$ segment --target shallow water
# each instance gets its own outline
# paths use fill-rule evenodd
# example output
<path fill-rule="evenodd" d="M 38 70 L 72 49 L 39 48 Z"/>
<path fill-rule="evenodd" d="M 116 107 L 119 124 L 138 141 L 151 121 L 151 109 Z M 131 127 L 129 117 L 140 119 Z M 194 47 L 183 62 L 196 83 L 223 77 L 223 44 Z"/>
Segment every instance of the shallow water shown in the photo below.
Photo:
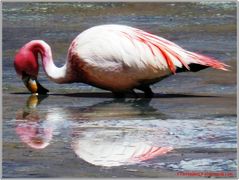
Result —
<path fill-rule="evenodd" d="M 236 160 L 236 65 L 236 7 L 234 3 L 98 3 L 3 3 L 3 177 L 176 177 L 178 172 L 230 172 L 230 176 L 236 176 L 237 165 Z M 230 72 L 225 72 L 209 69 L 196 73 L 184 73 L 172 76 L 154 85 L 152 90 L 157 93 L 153 99 L 138 98 L 114 99 L 111 93 L 83 84 L 58 85 L 48 81 L 41 68 L 39 78 L 43 85 L 50 89 L 50 96 L 31 96 L 17 77 L 12 64 L 14 55 L 17 49 L 30 40 L 35 39 L 43 39 L 51 45 L 56 62 L 59 66 L 64 63 L 68 47 L 70 43 L 78 33 L 92 26 L 107 23 L 116 23 L 134 26 L 156 34 L 171 40 L 187 49 L 212 56 L 232 66 Z"/>

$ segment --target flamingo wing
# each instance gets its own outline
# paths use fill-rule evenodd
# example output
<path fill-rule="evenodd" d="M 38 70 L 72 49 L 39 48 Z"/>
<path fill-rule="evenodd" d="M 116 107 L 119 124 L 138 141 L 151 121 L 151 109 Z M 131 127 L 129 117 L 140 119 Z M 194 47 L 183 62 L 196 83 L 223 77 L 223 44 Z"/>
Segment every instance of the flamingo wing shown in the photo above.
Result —
<path fill-rule="evenodd" d="M 129 28 L 131 29 L 127 32 L 121 31 L 122 34 L 133 42 L 134 41 L 139 44 L 139 43 L 143 43 L 146 47 L 147 50 L 151 52 L 150 54 L 151 60 L 152 60 L 156 61 L 159 65 L 160 66 L 164 65 L 165 67 L 165 61 L 169 70 L 173 73 L 179 72 L 183 70 L 193 71 L 197 71 L 203 69 L 207 67 L 211 67 L 216 69 L 227 70 L 227 65 L 213 58 L 196 53 L 192 52 L 186 50 L 174 43 L 168 40 L 138 29 L 134 28 Z"/>
<path fill-rule="evenodd" d="M 144 68 L 152 67 L 157 70 L 163 70 L 167 69 L 174 73 L 176 72 L 177 68 L 182 68 L 190 70 L 190 64 L 199 64 L 199 65 L 212 67 L 217 69 L 226 70 L 227 65 L 216 60 L 216 59 L 199 54 L 188 51 L 182 48 L 176 44 L 170 41 L 163 38 L 138 29 L 126 26 L 120 25 L 103 25 L 91 28 L 78 36 L 79 41 L 78 47 L 80 47 L 80 56 L 90 61 L 95 62 L 99 65 L 104 65 L 104 68 L 108 65 L 114 65 L 118 64 L 130 67 L 131 68 L 146 69 Z M 105 66 L 106 62 L 108 64 Z M 193 65 L 192 68 L 193 71 Z"/>

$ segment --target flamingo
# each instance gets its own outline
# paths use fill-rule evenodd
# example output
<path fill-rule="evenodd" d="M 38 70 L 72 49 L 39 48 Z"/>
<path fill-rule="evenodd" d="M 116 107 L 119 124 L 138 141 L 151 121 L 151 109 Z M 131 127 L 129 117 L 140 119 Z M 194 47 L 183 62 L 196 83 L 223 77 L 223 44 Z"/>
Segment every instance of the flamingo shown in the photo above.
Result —
<path fill-rule="evenodd" d="M 56 83 L 73 83 L 77 82 L 84 83 L 103 89 L 111 91 L 117 96 L 136 89 L 143 91 L 145 96 L 152 97 L 153 93 L 149 86 L 171 75 L 181 72 L 191 71 L 196 72 L 209 67 L 226 71 L 228 70 L 227 65 L 213 58 L 200 54 L 188 51 L 176 44 L 166 39 L 133 27 L 122 25 L 110 24 L 108 25 L 101 25 L 92 27 L 79 34 L 72 42 L 68 50 L 67 59 L 66 63 L 61 68 L 56 67 L 53 61 L 51 48 L 47 43 L 42 40 L 33 40 L 24 45 L 16 54 L 14 62 L 14 66 L 17 73 L 22 79 L 29 91 L 33 93 L 44 94 L 50 92 L 40 84 L 37 79 L 39 69 L 38 58 L 38 54 L 40 54 L 44 70 L 48 78 Z"/>

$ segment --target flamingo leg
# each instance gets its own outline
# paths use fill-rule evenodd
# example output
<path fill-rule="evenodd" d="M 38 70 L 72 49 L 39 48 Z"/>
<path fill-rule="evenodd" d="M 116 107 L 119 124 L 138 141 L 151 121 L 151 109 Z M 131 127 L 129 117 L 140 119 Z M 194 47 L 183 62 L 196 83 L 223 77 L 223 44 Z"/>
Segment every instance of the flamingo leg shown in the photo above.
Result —
<path fill-rule="evenodd" d="M 125 93 L 123 92 L 112 92 L 115 98 L 125 98 Z"/>
<path fill-rule="evenodd" d="M 112 92 L 115 98 L 125 98 L 126 97 L 126 93 L 127 95 L 128 93 L 132 95 L 133 95 L 133 97 L 137 99 L 138 98 L 139 98 L 138 94 L 132 89 L 133 90 L 129 90 L 124 92 L 125 91 L 119 92 Z"/>
<path fill-rule="evenodd" d="M 140 85 L 142 86 L 139 86 L 135 89 L 138 89 L 144 92 L 145 93 L 145 97 L 148 98 L 152 98 L 154 94 L 150 87 L 148 86 L 150 85 Z"/>
<path fill-rule="evenodd" d="M 133 89 L 129 91 L 134 97 L 135 99 L 139 98 L 139 96 Z"/>

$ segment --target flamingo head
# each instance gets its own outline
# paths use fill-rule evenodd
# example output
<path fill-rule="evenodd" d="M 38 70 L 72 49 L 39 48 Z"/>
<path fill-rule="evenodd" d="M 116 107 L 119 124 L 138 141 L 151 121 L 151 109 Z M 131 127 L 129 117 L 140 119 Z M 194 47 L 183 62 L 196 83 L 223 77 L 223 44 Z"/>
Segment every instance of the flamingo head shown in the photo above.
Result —
<path fill-rule="evenodd" d="M 16 72 L 21 78 L 23 82 L 27 88 L 30 92 L 36 94 L 34 93 L 43 94 L 47 94 L 49 91 L 40 84 L 37 79 L 39 69 L 38 60 L 38 54 L 39 53 L 35 52 L 26 46 L 23 46 L 17 53 L 15 56 L 14 65 Z"/>

